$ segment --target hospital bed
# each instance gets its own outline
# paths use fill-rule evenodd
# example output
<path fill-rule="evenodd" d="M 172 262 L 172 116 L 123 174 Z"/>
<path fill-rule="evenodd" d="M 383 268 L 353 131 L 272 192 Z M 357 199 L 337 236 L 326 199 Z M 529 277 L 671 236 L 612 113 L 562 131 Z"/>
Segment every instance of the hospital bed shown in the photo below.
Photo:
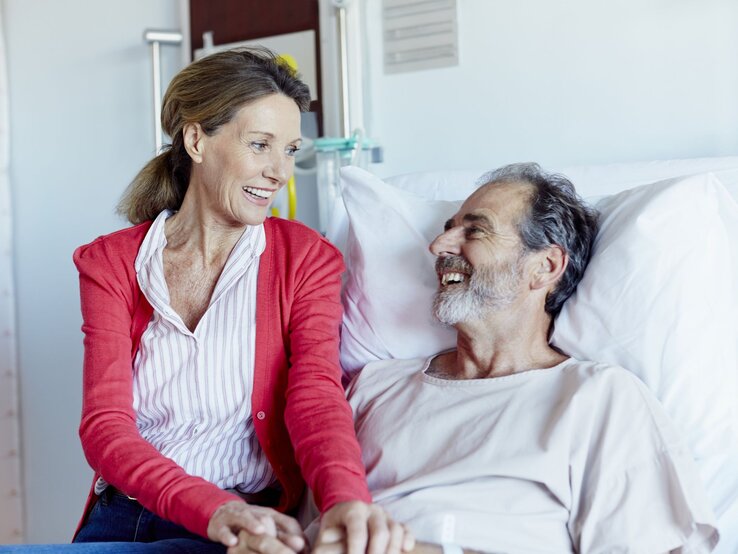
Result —
<path fill-rule="evenodd" d="M 572 356 L 616 363 L 636 373 L 659 398 L 691 448 L 719 522 L 721 540 L 716 552 L 725 554 L 738 551 L 738 371 L 738 156 L 613 165 L 548 168 L 568 175 L 582 195 L 601 211 L 601 228 L 586 275 L 558 318 L 552 341 Z M 354 166 L 341 169 L 342 204 L 333 205 L 327 237 L 343 251 L 346 261 L 341 363 L 349 376 L 371 360 L 425 356 L 454 346 L 454 333 L 432 321 L 430 305 L 437 284 L 428 243 L 441 231 L 442 224 L 474 188 L 476 180 L 486 169 L 416 173 L 381 179 Z"/>

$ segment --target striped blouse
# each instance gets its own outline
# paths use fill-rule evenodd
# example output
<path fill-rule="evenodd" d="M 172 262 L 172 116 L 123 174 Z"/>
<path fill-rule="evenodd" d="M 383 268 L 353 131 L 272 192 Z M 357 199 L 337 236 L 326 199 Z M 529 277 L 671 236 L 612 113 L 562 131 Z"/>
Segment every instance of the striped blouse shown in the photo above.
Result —
<path fill-rule="evenodd" d="M 187 328 L 180 317 L 172 308 L 163 268 L 163 251 L 166 245 L 164 225 L 171 212 L 164 211 L 156 219 L 142 243 L 135 264 L 139 286 L 154 310 L 152 320 L 143 334 L 134 364 L 133 395 L 138 429 L 144 439 L 181 466 L 190 475 L 202 477 L 222 488 L 236 488 L 243 492 L 256 492 L 274 483 L 275 475 L 258 442 L 252 421 L 251 404 L 255 355 L 256 292 L 259 258 L 266 246 L 263 226 L 249 226 L 236 243 L 215 286 L 209 306 L 193 332 Z"/>

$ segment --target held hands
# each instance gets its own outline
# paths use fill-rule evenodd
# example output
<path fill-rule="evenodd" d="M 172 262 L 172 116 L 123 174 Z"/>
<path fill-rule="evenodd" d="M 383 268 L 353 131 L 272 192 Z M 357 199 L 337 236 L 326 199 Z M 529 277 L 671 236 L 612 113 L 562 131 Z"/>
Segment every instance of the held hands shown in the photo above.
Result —
<path fill-rule="evenodd" d="M 247 504 L 241 501 L 233 501 L 220 506 L 214 513 L 209 522 L 207 532 L 209 538 L 228 547 L 228 554 L 246 553 L 271 554 L 295 554 L 302 551 L 306 544 L 300 525 L 293 518 L 269 508 Z"/>
<path fill-rule="evenodd" d="M 358 501 L 338 503 L 322 515 L 320 531 L 312 554 L 398 554 L 412 551 L 415 544 L 414 537 L 405 526 L 394 521 L 379 506 Z"/>
<path fill-rule="evenodd" d="M 380 506 L 357 501 L 338 503 L 322 515 L 319 534 L 312 554 L 396 554 L 411 552 L 415 545 L 414 537 L 405 526 L 393 521 Z M 294 519 L 269 508 L 251 505 L 238 501 L 233 501 L 220 506 L 211 517 L 207 531 L 209 538 L 228 547 L 228 554 L 297 554 L 305 548 L 306 542 L 300 526 Z"/>

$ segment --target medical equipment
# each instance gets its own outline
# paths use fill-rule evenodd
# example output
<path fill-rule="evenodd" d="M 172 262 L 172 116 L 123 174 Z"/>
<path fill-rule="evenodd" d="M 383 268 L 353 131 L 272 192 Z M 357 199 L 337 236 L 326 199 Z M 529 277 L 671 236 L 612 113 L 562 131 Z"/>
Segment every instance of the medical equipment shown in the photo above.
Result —
<path fill-rule="evenodd" d="M 360 131 L 356 131 L 350 138 L 339 138 L 325 137 L 314 140 L 316 160 L 318 203 L 319 211 L 319 229 L 324 235 L 330 226 L 333 218 L 333 207 L 339 204 L 341 200 L 339 185 L 340 180 L 339 171 L 342 167 L 350 165 L 367 169 L 370 163 L 377 163 L 382 161 L 382 150 L 370 139 L 365 139 Z"/>

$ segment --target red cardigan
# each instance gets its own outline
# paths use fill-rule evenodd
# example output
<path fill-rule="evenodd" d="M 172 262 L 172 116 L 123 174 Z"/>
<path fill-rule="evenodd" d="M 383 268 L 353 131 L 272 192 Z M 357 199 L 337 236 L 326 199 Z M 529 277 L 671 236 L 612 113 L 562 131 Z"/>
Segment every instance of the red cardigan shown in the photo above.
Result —
<path fill-rule="evenodd" d="M 307 483 L 321 512 L 339 502 L 350 500 L 371 501 L 349 407 L 344 397 L 337 353 L 342 310 L 339 298 L 343 265 L 340 253 L 327 241 L 303 225 L 271 217 L 264 222 L 267 246 L 260 259 L 257 289 L 255 374 L 252 398 L 253 423 L 260 443 L 284 490 L 279 507 L 283 512 L 296 506 Z M 174 462 L 161 454 L 138 434 L 132 402 L 132 361 L 153 310 L 139 288 L 133 264 L 151 221 L 98 238 L 75 251 L 73 258 L 79 272 L 84 339 L 83 403 L 80 435 L 84 453 L 95 473 L 160 516 L 206 538 L 209 519 L 220 505 L 238 498 L 199 477 L 190 476 Z M 85 509 L 84 520 L 94 500 L 92 490 Z"/>

